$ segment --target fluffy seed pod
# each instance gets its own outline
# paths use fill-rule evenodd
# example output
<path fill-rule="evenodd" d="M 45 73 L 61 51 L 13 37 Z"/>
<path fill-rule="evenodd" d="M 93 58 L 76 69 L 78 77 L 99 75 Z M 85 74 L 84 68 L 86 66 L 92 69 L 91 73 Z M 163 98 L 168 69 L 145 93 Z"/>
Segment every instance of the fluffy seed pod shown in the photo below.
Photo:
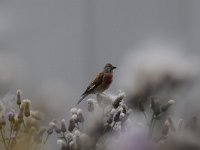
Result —
<path fill-rule="evenodd" d="M 123 111 L 122 109 L 122 111 L 125 115 L 126 114 L 128 109 L 126 105 L 124 103 L 122 106 Z"/>
<path fill-rule="evenodd" d="M 181 132 L 184 126 L 184 122 L 183 119 L 179 119 L 178 124 L 178 125 L 177 129 L 179 133 Z"/>
<path fill-rule="evenodd" d="M 59 139 L 58 138 L 57 143 L 59 146 L 61 150 L 63 150 L 67 149 L 67 145 L 63 140 Z"/>
<path fill-rule="evenodd" d="M 84 121 L 83 113 L 81 109 L 78 109 L 77 114 L 77 118 L 78 122 L 83 123 Z"/>
<path fill-rule="evenodd" d="M 192 131 L 195 131 L 197 128 L 197 117 L 195 116 L 193 116 L 186 125 L 186 129 L 188 129 Z"/>
<path fill-rule="evenodd" d="M 47 132 L 49 135 L 52 134 L 54 129 L 56 125 L 54 121 L 51 121 L 49 124 L 48 129 L 47 127 Z"/>
<path fill-rule="evenodd" d="M 75 136 L 71 133 L 67 133 L 66 135 L 65 133 L 65 137 L 69 142 L 73 140 L 73 136 Z"/>
<path fill-rule="evenodd" d="M 118 111 L 114 117 L 114 121 L 117 122 L 121 121 L 120 120 L 119 118 L 121 111 Z"/>
<path fill-rule="evenodd" d="M 72 115 L 75 114 L 77 114 L 77 110 L 78 112 L 77 108 L 71 108 L 71 110 L 70 111 Z"/>
<path fill-rule="evenodd" d="M 78 123 L 78 119 L 76 114 L 74 114 L 74 116 L 73 114 L 71 118 L 76 122 L 74 123 Z"/>
<path fill-rule="evenodd" d="M 94 100 L 93 99 L 89 99 L 87 100 L 88 104 L 88 110 L 89 112 L 93 112 L 94 110 Z"/>
<path fill-rule="evenodd" d="M 120 103 L 121 102 L 122 102 L 123 97 L 124 99 L 124 95 L 119 95 L 119 97 L 118 95 L 112 105 L 114 107 L 112 108 L 116 108 L 115 109 L 119 107 Z"/>
<path fill-rule="evenodd" d="M 19 90 L 17 90 L 17 98 L 16 102 L 19 107 L 21 104 L 21 91 Z"/>
<path fill-rule="evenodd" d="M 15 118 L 15 113 L 11 111 L 7 113 L 8 120 L 11 122 L 13 122 Z"/>
<path fill-rule="evenodd" d="M 113 122 L 113 118 L 114 114 L 110 114 L 109 119 L 108 117 L 107 123 L 110 124 Z"/>
<path fill-rule="evenodd" d="M 172 117 L 168 117 L 168 120 L 170 124 L 171 131 L 176 131 L 175 125 L 174 124 L 171 118 Z"/>
<path fill-rule="evenodd" d="M 17 116 L 19 124 L 20 123 L 24 122 L 23 121 L 23 111 L 24 110 L 20 109 L 18 115 Z"/>
<path fill-rule="evenodd" d="M 121 112 L 119 118 L 121 122 L 124 118 L 125 116 L 125 114 Z"/>
<path fill-rule="evenodd" d="M 44 127 L 42 127 L 37 133 L 34 137 L 34 140 L 39 143 L 42 142 L 42 138 L 45 132 L 46 132 L 46 128 Z"/>
<path fill-rule="evenodd" d="M 77 146 L 75 142 L 76 141 L 71 141 L 70 143 L 69 141 L 69 146 L 70 150 L 75 150 Z"/>
<path fill-rule="evenodd" d="M 24 111 L 24 115 L 27 117 L 31 116 L 30 115 L 30 107 L 31 101 L 29 99 L 25 99 L 25 101 L 24 99 L 21 106 Z"/>
<path fill-rule="evenodd" d="M 71 118 L 69 122 L 68 131 L 72 132 L 73 131 L 75 127 L 75 123 L 74 119 Z"/>
<path fill-rule="evenodd" d="M 161 110 L 162 112 L 166 112 L 169 108 L 169 107 L 175 103 L 175 101 L 174 100 L 170 100 L 167 102 L 168 103 L 161 106 Z"/>
<path fill-rule="evenodd" d="M 161 113 L 161 109 L 160 98 L 156 96 L 152 96 L 151 98 L 150 96 L 151 104 L 151 109 L 152 109 L 155 116 L 157 116 Z"/>
<path fill-rule="evenodd" d="M 61 130 L 57 125 L 54 127 L 54 131 L 59 134 L 60 132 L 61 134 Z"/>
<path fill-rule="evenodd" d="M 63 119 L 62 118 L 61 125 L 61 132 L 64 132 L 62 133 L 66 132 L 65 120 Z"/>
<path fill-rule="evenodd" d="M 39 128 L 39 123 L 36 119 L 32 118 L 27 118 L 25 121 L 25 122 L 27 129 L 33 127 L 37 129 Z"/>
<path fill-rule="evenodd" d="M 38 111 L 30 111 L 30 113 L 31 117 L 37 120 L 43 120 L 44 116 L 44 114 L 42 112 Z"/>
<path fill-rule="evenodd" d="M 138 102 L 139 110 L 143 112 L 145 111 L 145 109 L 143 103 L 143 102 L 140 98 Z"/>
<path fill-rule="evenodd" d="M 168 133 L 170 128 L 170 124 L 168 120 L 166 120 L 163 127 L 162 132 L 163 135 L 166 136 L 167 136 Z"/>
<path fill-rule="evenodd" d="M 46 131 L 47 129 L 44 127 L 42 127 L 39 131 L 39 133 L 38 131 L 39 136 L 43 136 L 43 135 Z"/>

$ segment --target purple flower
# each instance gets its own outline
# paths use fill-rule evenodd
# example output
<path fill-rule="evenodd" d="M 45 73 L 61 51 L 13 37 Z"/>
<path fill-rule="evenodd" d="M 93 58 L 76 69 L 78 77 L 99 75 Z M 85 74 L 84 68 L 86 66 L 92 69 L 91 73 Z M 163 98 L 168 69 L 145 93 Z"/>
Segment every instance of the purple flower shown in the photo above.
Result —
<path fill-rule="evenodd" d="M 10 122 L 13 122 L 15 117 L 15 113 L 11 111 L 9 111 L 9 113 L 8 111 L 6 115 L 8 119 Z"/>

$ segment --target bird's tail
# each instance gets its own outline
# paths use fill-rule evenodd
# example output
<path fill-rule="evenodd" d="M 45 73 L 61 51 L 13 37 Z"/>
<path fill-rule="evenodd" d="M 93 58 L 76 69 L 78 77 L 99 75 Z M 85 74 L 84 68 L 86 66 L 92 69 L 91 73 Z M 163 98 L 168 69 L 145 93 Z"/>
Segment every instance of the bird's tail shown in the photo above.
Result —
<path fill-rule="evenodd" d="M 87 94 L 84 95 L 83 94 L 79 100 L 76 105 L 77 105 L 87 96 L 89 95 Z"/>

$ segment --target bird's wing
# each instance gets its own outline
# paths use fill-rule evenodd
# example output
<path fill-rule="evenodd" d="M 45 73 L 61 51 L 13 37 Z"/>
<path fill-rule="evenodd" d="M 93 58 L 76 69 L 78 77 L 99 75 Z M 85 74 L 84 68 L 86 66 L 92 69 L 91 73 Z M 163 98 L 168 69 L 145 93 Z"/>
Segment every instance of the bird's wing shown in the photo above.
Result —
<path fill-rule="evenodd" d="M 92 93 L 96 88 L 97 87 L 103 82 L 104 74 L 104 72 L 102 72 L 98 74 L 97 75 L 96 77 L 87 88 L 83 94 L 82 95 L 82 96 L 88 93 Z"/>

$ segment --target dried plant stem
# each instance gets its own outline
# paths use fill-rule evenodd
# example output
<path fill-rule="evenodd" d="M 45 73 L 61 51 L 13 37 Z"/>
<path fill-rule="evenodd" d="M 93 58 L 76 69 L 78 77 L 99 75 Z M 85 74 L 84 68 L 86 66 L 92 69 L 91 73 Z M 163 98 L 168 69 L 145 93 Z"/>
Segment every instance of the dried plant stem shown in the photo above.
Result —
<path fill-rule="evenodd" d="M 50 134 L 47 134 L 47 135 L 44 141 L 44 143 L 45 145 L 47 141 Z"/>
<path fill-rule="evenodd" d="M 112 127 L 113 129 L 114 127 L 116 124 L 116 123 L 115 121 Z"/>
<path fill-rule="evenodd" d="M 150 124 L 149 129 L 149 135 L 152 136 L 152 133 L 153 129 L 152 131 L 154 119 L 154 112 L 152 115 Z"/>
<path fill-rule="evenodd" d="M 8 150 L 5 139 L 3 134 L 2 129 L 0 130 L 1 134 L 2 140 L 6 150 Z"/>
<path fill-rule="evenodd" d="M 65 137 L 64 131 L 63 133 L 62 131 L 62 135 L 66 143 L 68 143 L 68 141 Z"/>
<path fill-rule="evenodd" d="M 9 148 L 11 140 L 12 136 L 11 138 L 13 130 L 13 126 L 11 122 L 10 124 L 10 130 L 11 128 L 10 133 L 10 135 L 8 143 L 8 148 Z"/>
<path fill-rule="evenodd" d="M 148 121 L 145 111 L 143 111 L 143 114 L 146 120 L 148 126 Z"/>

